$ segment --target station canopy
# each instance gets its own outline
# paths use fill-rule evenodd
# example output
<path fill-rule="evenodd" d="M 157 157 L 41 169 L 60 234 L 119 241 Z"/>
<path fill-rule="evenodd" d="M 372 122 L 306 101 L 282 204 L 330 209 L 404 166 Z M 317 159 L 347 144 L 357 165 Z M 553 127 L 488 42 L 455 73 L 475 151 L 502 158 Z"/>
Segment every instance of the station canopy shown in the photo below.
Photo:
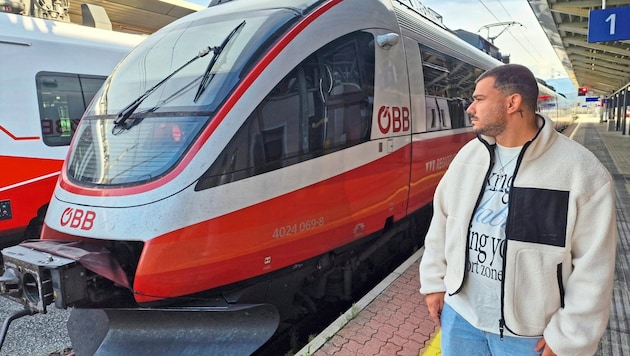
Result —
<path fill-rule="evenodd" d="M 81 0 L 69 0 L 69 11 L 70 21 L 74 23 L 82 23 L 82 13 L 81 4 L 86 3 L 99 6 L 104 8 L 112 25 L 112 29 L 116 31 L 144 34 L 150 34 L 170 23 L 182 17 L 205 8 L 206 7 L 180 0 L 91 0 L 87 1 Z"/>
<path fill-rule="evenodd" d="M 609 9 L 616 7 L 630 7 L 630 0 L 527 0 L 563 65 L 569 77 L 577 87 L 587 87 L 590 95 L 608 97 L 628 87 L 630 83 L 630 39 L 606 42 L 588 43 L 589 12 L 593 10 Z M 621 26 L 630 26 L 627 19 L 618 20 Z"/>

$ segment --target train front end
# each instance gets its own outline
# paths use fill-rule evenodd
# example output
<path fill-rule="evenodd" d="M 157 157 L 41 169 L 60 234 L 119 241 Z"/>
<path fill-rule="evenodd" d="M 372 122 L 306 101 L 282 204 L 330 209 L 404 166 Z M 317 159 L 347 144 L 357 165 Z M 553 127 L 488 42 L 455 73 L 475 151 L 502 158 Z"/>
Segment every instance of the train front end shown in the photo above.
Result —
<path fill-rule="evenodd" d="M 407 80 L 391 80 L 406 77 L 406 66 L 397 23 L 390 2 L 343 0 L 231 1 L 182 18 L 147 38 L 120 63 L 94 98 L 77 129 L 48 210 L 40 241 L 28 241 L 3 250 L 4 273 L 0 280 L 0 294 L 24 305 L 26 309 L 6 319 L 4 335 L 11 320 L 25 314 L 45 313 L 50 303 L 59 308 L 73 308 L 67 329 L 77 354 L 122 353 L 131 354 L 251 354 L 271 337 L 282 320 L 297 316 L 292 309 L 275 307 L 292 303 L 298 289 L 311 279 L 310 297 L 322 298 L 329 275 L 354 269 L 407 227 L 381 232 L 406 216 L 409 191 L 410 149 L 410 124 Z M 353 249 L 369 240 L 372 245 L 361 253 Z M 307 310 L 312 303 L 305 302 L 295 310 Z M 374 121 L 376 106 L 383 119 Z M 379 84 L 385 94 L 379 97 L 375 92 Z M 343 299 L 351 293 L 342 288 Z"/>
<path fill-rule="evenodd" d="M 189 16 L 148 37 L 118 66 L 93 100 L 78 128 L 49 208 L 41 239 L 2 250 L 4 273 L 0 280 L 0 292 L 6 297 L 24 305 L 25 309 L 10 317 L 8 321 L 26 314 L 45 313 L 52 302 L 58 308 L 74 307 L 68 325 L 69 334 L 77 354 L 113 353 L 174 354 L 249 354 L 261 346 L 275 331 L 279 322 L 278 312 L 272 304 L 240 303 L 234 305 L 222 298 L 194 297 L 195 293 L 212 288 L 203 280 L 197 280 L 199 265 L 190 255 L 196 250 L 205 250 L 207 260 L 218 260 L 222 252 L 214 249 L 206 238 L 208 233 L 195 227 L 208 219 L 207 212 L 221 201 L 190 202 L 196 199 L 194 185 L 209 162 L 195 157 L 201 154 L 212 156 L 220 147 L 203 147 L 237 99 L 234 91 L 255 66 L 260 57 L 302 14 L 295 9 L 283 8 L 268 9 L 255 5 L 244 11 L 238 4 L 223 4 Z M 182 240 L 180 249 L 174 240 Z M 166 237 L 154 242 L 156 236 Z"/>

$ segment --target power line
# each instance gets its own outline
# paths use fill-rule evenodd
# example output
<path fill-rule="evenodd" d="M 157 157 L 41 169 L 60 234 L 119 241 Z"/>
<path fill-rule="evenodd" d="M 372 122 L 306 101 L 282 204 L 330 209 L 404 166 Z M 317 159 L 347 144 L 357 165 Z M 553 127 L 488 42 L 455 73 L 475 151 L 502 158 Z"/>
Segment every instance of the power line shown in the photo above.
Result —
<path fill-rule="evenodd" d="M 539 52 L 537 47 L 531 43 L 531 42 L 527 36 L 523 29 L 519 28 L 519 32 L 520 31 L 522 36 L 527 42 L 529 46 L 529 48 L 534 48 L 535 51 L 539 58 L 544 58 L 544 56 Z M 500 5 L 508 16 L 511 17 L 511 15 L 508 11 L 503 4 L 502 0 L 496 0 L 498 1 Z M 521 42 L 517 40 L 521 46 L 528 54 L 532 55 L 529 50 L 528 48 L 523 47 Z M 509 34 L 515 39 L 516 41 L 516 39 L 512 33 Z"/>
<path fill-rule="evenodd" d="M 490 9 L 482 0 L 478 0 L 486 9 L 497 21 L 501 21 Z"/>
<path fill-rule="evenodd" d="M 508 31 L 510 35 L 519 46 L 530 56 L 534 58 L 540 58 L 544 59 L 544 56 L 539 52 L 537 47 L 533 45 L 523 30 L 519 28 L 520 33 L 521 32 L 522 36 L 528 44 L 529 48 L 526 48 L 521 40 L 518 40 L 512 32 Z M 512 20 L 512 17 L 510 13 L 503 4 L 502 0 L 497 0 L 497 1 L 510 20 Z M 493 17 L 499 21 L 501 21 L 489 8 L 482 0 L 479 1 Z M 533 47 L 536 53 L 535 55 L 528 49 Z"/>

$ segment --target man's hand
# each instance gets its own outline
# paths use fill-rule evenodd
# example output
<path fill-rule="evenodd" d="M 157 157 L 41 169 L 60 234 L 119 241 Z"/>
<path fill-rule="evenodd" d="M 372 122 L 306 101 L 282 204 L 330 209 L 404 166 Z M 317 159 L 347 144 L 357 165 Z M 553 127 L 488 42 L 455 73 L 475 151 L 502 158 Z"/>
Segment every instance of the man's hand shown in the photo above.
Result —
<path fill-rule="evenodd" d="M 445 292 L 439 292 L 437 293 L 433 293 L 425 295 L 425 301 L 427 305 L 430 315 L 433 321 L 439 326 L 441 326 L 440 318 L 443 308 L 444 304 L 444 300 Z"/>
<path fill-rule="evenodd" d="M 542 351 L 542 356 L 556 356 L 556 355 L 546 343 L 546 342 L 543 336 L 538 342 L 536 346 L 535 351 L 539 352 Z"/>

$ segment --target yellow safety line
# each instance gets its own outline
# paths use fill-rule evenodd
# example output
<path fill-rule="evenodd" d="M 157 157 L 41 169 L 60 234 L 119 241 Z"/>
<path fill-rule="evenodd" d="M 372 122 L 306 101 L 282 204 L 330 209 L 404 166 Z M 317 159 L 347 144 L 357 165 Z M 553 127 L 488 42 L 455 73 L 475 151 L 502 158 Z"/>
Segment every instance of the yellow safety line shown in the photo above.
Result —
<path fill-rule="evenodd" d="M 439 329 L 437 332 L 429 342 L 429 343 L 420 354 L 419 356 L 436 356 L 441 355 L 440 340 L 440 336 L 441 334 Z"/>

